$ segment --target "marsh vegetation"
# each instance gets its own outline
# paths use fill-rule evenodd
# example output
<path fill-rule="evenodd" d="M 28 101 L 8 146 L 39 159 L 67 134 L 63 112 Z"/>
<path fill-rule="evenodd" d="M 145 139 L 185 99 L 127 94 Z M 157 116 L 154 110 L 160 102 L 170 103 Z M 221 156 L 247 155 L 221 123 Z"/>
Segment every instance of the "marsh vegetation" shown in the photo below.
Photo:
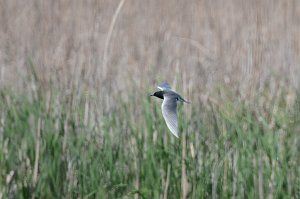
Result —
<path fill-rule="evenodd" d="M 225 3 L 220 1 L 142 1 L 138 0 L 112 1 L 40 1 L 34 0 L 26 1 L 0 0 L 0 120 L 0 198 L 228 198 L 300 198 L 300 96 L 299 92 L 300 78 L 300 3 L 296 1 L 246 1 L 230 0 Z M 168 81 L 174 89 L 191 101 L 191 105 L 178 106 L 180 139 L 173 137 L 164 123 L 160 108 L 161 101 L 148 98 L 160 81 Z"/>

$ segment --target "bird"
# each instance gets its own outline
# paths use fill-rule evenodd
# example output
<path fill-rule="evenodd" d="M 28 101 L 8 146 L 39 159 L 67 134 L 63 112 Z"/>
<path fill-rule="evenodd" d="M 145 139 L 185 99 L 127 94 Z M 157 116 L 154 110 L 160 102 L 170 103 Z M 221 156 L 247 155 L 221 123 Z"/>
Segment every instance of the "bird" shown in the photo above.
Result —
<path fill-rule="evenodd" d="M 175 92 L 167 82 L 160 83 L 157 87 L 159 90 L 150 95 L 158 98 L 163 99 L 163 101 L 161 105 L 162 113 L 166 124 L 171 132 L 175 137 L 179 138 L 178 133 L 178 126 L 177 107 L 177 102 L 184 102 L 189 104 L 191 103 L 182 98 L 179 94 Z"/>

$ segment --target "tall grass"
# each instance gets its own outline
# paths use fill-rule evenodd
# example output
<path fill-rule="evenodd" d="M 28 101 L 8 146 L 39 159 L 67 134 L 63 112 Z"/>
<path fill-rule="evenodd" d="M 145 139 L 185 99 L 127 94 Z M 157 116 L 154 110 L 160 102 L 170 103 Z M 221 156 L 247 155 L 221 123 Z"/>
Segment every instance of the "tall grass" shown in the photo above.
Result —
<path fill-rule="evenodd" d="M 300 4 L 298 0 L 282 1 L 271 0 L 259 1 L 242 1 L 236 0 L 222 1 L 148 1 L 134 0 L 108 1 L 90 0 L 82 2 L 70 0 L 58 1 L 46 1 L 32 0 L 26 1 L 0 0 L 0 95 L 0 198 L 228 198 L 300 198 L 300 148 L 299 144 L 300 118 L 299 92 L 300 78 Z M 189 105 L 178 105 L 180 139 L 173 138 L 162 119 L 159 100 L 147 96 L 155 90 L 155 85 L 166 80 L 187 99 L 193 103 Z"/>
<path fill-rule="evenodd" d="M 53 100 L 47 106 L 43 99 L 33 100 L 26 97 L 15 96 L 4 90 L 1 96 L 1 141 L 0 154 L 1 178 L 0 185 L 2 198 L 130 198 L 134 197 L 145 198 L 180 198 L 184 189 L 188 198 L 226 197 L 242 198 L 299 198 L 300 177 L 299 128 L 300 128 L 299 105 L 293 111 L 286 106 L 286 102 L 281 98 L 273 101 L 264 108 L 248 104 L 242 101 L 232 101 L 228 96 L 222 104 L 211 103 L 208 107 L 192 104 L 193 110 L 188 120 L 185 111 L 186 107 L 180 107 L 180 129 L 182 133 L 179 140 L 172 136 L 163 122 L 159 104 L 144 96 L 142 109 L 138 119 L 131 115 L 137 105 L 120 102 L 121 106 L 109 114 L 101 117 L 101 122 L 92 125 L 85 121 L 86 102 L 82 101 L 71 114 L 67 103 L 57 103 Z M 184 188 L 181 182 L 185 172 L 186 178 Z"/>

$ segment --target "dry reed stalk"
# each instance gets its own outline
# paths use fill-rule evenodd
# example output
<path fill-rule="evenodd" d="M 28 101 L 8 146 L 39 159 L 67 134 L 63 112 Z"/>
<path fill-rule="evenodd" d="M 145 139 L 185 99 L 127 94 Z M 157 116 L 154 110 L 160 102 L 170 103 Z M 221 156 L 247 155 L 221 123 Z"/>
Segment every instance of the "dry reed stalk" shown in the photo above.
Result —
<path fill-rule="evenodd" d="M 187 178 L 186 163 L 185 164 L 186 158 L 186 133 L 183 133 L 182 140 L 182 158 L 181 165 L 182 163 L 181 176 L 181 181 L 182 195 L 182 199 L 186 199 L 188 195 L 188 189 L 189 187 Z"/>
<path fill-rule="evenodd" d="M 121 0 L 116 10 L 111 21 L 109 29 L 105 43 L 104 49 L 103 62 L 102 61 L 103 72 L 104 78 L 106 75 L 107 62 L 108 50 L 109 46 L 113 30 L 118 16 L 122 8 L 125 1 L 126 0 Z"/>
<path fill-rule="evenodd" d="M 170 171 L 170 164 L 168 164 L 167 171 L 167 176 L 165 185 L 164 190 L 164 192 L 163 199 L 167 199 L 168 197 L 168 189 L 169 185 Z"/>
<path fill-rule="evenodd" d="M 223 192 L 226 193 L 228 192 L 228 173 L 229 161 L 231 161 L 231 156 L 225 156 L 224 161 L 223 178 Z M 222 122 L 222 132 L 224 137 L 228 136 L 227 135 L 226 124 L 224 120 Z M 226 141 L 224 144 L 224 151 L 227 152 L 229 151 L 229 144 L 228 142 L 230 141 Z"/>
<path fill-rule="evenodd" d="M 38 118 L 38 123 L 36 135 L 36 139 L 34 140 L 36 140 L 35 153 L 35 157 L 34 168 L 32 180 L 33 187 L 35 187 L 36 183 L 37 183 L 38 175 L 38 171 L 39 157 L 40 145 L 41 129 L 41 120 L 42 119 Z"/>
<path fill-rule="evenodd" d="M 211 174 L 212 188 L 212 199 L 217 199 L 218 195 L 217 194 L 217 188 L 218 180 L 217 182 L 218 174 L 218 157 L 216 153 L 216 157 L 215 161 L 216 161 L 213 166 L 213 169 Z"/>
<path fill-rule="evenodd" d="M 135 190 L 139 190 L 140 186 L 139 175 L 139 170 L 137 164 L 137 160 L 134 161 L 134 166 L 136 170 L 135 174 L 135 178 L 134 183 Z M 135 194 L 134 198 L 137 199 L 139 198 L 139 194 Z"/>
<path fill-rule="evenodd" d="M 67 143 L 69 131 L 68 126 L 69 117 L 69 113 L 67 113 L 66 118 L 64 122 L 64 130 L 63 145 L 63 154 L 65 157 L 66 153 Z"/>
<path fill-rule="evenodd" d="M 259 150 L 258 165 L 258 187 L 259 197 L 260 199 L 264 199 L 264 187 L 263 172 L 263 159 L 262 161 L 263 157 L 262 157 L 263 155 L 261 149 Z"/>
<path fill-rule="evenodd" d="M 233 186 L 232 191 L 233 189 L 232 198 L 235 199 L 236 197 L 237 191 L 238 175 L 238 166 L 237 168 L 238 156 L 239 154 L 237 150 L 234 154 L 233 152 Z"/>
<path fill-rule="evenodd" d="M 140 177 L 139 173 L 140 173 L 138 160 L 135 155 L 135 157 L 133 161 L 134 162 L 133 164 L 135 172 L 134 187 L 137 192 L 138 190 L 139 192 L 140 186 Z M 132 148 L 130 149 L 132 149 L 134 154 L 138 154 L 139 153 L 138 151 L 136 139 L 132 138 L 131 140 L 131 144 Z M 139 196 L 138 192 L 134 195 L 134 199 L 138 199 L 139 197 Z"/>
<path fill-rule="evenodd" d="M 269 190 L 270 190 L 268 194 L 268 199 L 273 199 L 274 197 L 276 182 L 275 178 L 276 166 L 276 162 L 273 158 L 272 163 L 272 170 L 269 183 Z"/>

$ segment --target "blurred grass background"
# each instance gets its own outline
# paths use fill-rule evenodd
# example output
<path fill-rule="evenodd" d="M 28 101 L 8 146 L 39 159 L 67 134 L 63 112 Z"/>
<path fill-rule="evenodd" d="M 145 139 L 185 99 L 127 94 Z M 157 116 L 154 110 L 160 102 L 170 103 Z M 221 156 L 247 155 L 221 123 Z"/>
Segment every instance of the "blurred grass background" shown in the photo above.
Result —
<path fill-rule="evenodd" d="M 237 0 L 221 1 L 202 0 L 198 1 L 141 1 L 137 0 L 103 1 L 98 0 L 76 1 L 0 0 L 0 106 L 0 198 L 222 198 L 300 198 L 300 96 L 299 92 L 300 76 L 300 3 L 296 0 L 284 1 L 270 0 L 241 1 Z M 161 114 L 160 100 L 147 97 L 161 81 L 167 81 L 192 104 L 179 106 L 180 139 L 174 138 L 166 127 Z"/>

